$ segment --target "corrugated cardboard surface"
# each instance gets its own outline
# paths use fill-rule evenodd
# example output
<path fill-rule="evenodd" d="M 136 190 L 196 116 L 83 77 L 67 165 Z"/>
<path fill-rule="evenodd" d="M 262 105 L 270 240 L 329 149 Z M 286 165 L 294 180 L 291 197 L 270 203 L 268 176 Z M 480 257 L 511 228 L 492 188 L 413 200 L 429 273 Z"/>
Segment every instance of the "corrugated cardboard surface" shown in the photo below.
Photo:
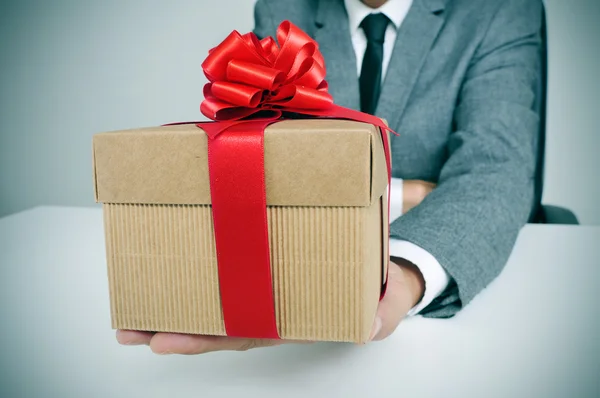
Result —
<path fill-rule="evenodd" d="M 276 315 L 280 337 L 287 339 L 363 342 L 367 340 L 374 318 L 381 287 L 382 249 L 381 200 L 368 207 L 268 207 L 269 234 Z M 210 205 L 154 205 L 104 204 L 112 320 L 114 328 L 123 329 L 179 332 L 218 335 L 224 335 L 225 331 L 220 306 L 217 264 Z"/>
<path fill-rule="evenodd" d="M 384 154 L 379 133 L 374 127 L 358 123 L 328 120 L 278 122 L 265 133 L 265 163 L 267 187 L 269 234 L 275 308 L 279 334 L 284 339 L 363 342 L 368 339 L 378 303 L 382 281 L 382 266 L 387 267 L 387 217 L 387 179 Z M 225 334 L 219 295 L 219 286 L 208 178 L 205 135 L 196 127 L 187 125 L 100 134 L 94 137 L 94 163 L 97 200 L 103 202 L 112 320 L 113 328 L 218 335 Z"/>
<path fill-rule="evenodd" d="M 362 123 L 338 120 L 287 120 L 269 126 L 265 131 L 265 172 L 267 203 L 271 205 L 320 206 L 368 206 L 381 195 L 387 183 L 383 151 L 378 148 L 381 144 L 378 130 L 373 126 Z M 98 134 L 93 137 L 95 169 L 96 198 L 98 202 L 109 203 L 181 204 L 210 204 L 210 190 L 207 153 L 207 138 L 203 131 L 193 124 L 120 131 Z"/>

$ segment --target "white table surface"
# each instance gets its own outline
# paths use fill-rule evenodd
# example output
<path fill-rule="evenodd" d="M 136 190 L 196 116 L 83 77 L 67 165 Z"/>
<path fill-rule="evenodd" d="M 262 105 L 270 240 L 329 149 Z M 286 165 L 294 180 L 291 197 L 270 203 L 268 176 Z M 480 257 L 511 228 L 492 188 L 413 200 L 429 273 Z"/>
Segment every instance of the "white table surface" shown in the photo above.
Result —
<path fill-rule="evenodd" d="M 201 356 L 160 356 L 152 354 L 147 347 L 124 347 L 117 344 L 110 326 L 108 293 L 101 211 L 97 209 L 42 207 L 0 219 L 0 285 L 2 332 L 0 397 L 174 397 L 405 397 L 600 397 L 600 227 L 564 226 L 528 226 L 523 230 L 505 271 L 460 314 L 450 320 L 409 319 L 386 341 L 360 346 L 349 344 L 321 343 L 305 346 L 285 346 L 244 352 L 213 353 Z"/>

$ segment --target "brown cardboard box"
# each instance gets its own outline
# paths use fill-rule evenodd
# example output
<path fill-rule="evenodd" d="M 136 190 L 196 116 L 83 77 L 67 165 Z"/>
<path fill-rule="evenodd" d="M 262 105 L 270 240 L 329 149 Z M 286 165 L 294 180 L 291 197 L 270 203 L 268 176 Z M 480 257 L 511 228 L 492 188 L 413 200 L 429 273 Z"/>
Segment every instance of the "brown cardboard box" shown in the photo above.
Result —
<path fill-rule="evenodd" d="M 367 341 L 374 318 L 387 265 L 387 173 L 382 142 L 378 128 L 363 123 L 335 120 L 288 120 L 271 125 L 265 131 L 265 171 L 272 277 L 278 333 L 284 339 L 361 342 Z M 103 203 L 112 322 L 112 328 L 216 335 L 226 335 L 219 297 L 219 285 L 211 211 L 207 156 L 207 137 L 199 128 L 192 124 L 131 130 L 98 134 L 93 137 L 95 188 L 96 200 Z"/>

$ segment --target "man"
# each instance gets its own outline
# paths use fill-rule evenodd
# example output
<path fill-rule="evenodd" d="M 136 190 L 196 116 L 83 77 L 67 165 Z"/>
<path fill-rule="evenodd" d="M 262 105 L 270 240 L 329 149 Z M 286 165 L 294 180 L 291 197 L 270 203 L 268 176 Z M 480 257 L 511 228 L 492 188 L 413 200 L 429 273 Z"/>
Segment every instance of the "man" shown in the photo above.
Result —
<path fill-rule="evenodd" d="M 391 262 L 388 292 L 381 302 L 371 337 L 376 341 L 390 335 L 406 315 L 420 314 L 429 317 L 451 317 L 467 304 L 499 274 L 507 259 L 520 229 L 527 221 L 533 205 L 536 139 L 539 122 L 534 103 L 539 74 L 541 0 L 258 0 L 255 9 L 255 32 L 259 37 L 274 36 L 280 21 L 288 19 L 316 39 L 325 58 L 330 91 L 337 104 L 384 117 L 400 136 L 392 138 L 394 220 L 391 224 Z M 154 352 L 191 354 L 224 349 L 245 349 L 282 343 L 278 341 L 118 331 L 118 340 L 125 344 L 149 344 Z M 398 206 L 410 211 L 396 219 Z"/>

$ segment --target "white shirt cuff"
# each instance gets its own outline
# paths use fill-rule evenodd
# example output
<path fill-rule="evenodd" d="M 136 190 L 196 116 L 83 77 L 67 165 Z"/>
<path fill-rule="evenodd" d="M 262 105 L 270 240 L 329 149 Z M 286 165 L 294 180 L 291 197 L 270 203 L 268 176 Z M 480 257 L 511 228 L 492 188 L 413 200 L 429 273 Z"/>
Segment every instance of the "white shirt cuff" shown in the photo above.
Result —
<path fill-rule="evenodd" d="M 392 178 L 391 181 L 390 204 L 390 223 L 401 216 L 403 213 L 403 180 L 399 178 Z"/>
<path fill-rule="evenodd" d="M 412 316 L 417 314 L 426 307 L 445 290 L 449 283 L 450 277 L 433 255 L 422 248 L 410 242 L 390 238 L 389 251 L 391 257 L 403 258 L 416 266 L 422 274 L 425 284 L 425 292 L 420 302 L 409 311 L 408 315 Z M 403 214 L 403 180 L 399 178 L 391 178 L 390 207 L 390 224 Z"/>
<path fill-rule="evenodd" d="M 434 257 L 429 252 L 418 246 L 410 242 L 396 239 L 390 239 L 389 252 L 391 257 L 396 257 L 405 259 L 415 265 L 420 271 L 423 277 L 425 284 L 425 290 L 421 301 L 410 310 L 407 315 L 410 316 L 416 315 L 427 306 L 445 290 L 449 283 L 450 279 L 448 274 Z"/>

